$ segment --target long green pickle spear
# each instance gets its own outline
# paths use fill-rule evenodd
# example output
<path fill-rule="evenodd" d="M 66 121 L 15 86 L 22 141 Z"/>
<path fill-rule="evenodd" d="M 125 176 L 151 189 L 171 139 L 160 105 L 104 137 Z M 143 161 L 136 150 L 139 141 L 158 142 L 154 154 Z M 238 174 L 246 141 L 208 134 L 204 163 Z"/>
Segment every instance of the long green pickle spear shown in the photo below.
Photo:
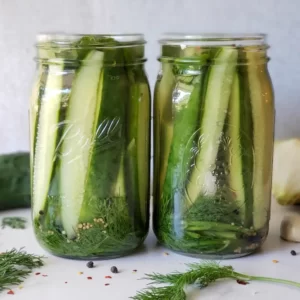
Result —
<path fill-rule="evenodd" d="M 164 181 L 162 197 L 171 197 L 174 192 L 175 201 L 177 209 L 180 209 L 184 195 L 184 187 L 189 169 L 190 157 L 186 157 L 186 148 L 190 143 L 191 139 L 194 139 L 197 128 L 198 120 L 202 104 L 203 89 L 206 67 L 206 55 L 195 60 L 191 65 L 192 70 L 196 67 L 198 71 L 193 73 L 193 76 L 187 76 L 177 75 L 178 81 L 175 87 L 173 95 L 173 104 L 174 108 L 173 113 L 173 129 L 173 137 L 168 137 L 172 142 L 167 164 L 166 176 Z M 174 64 L 175 67 L 177 63 L 178 70 L 183 69 L 188 69 L 188 65 L 183 58 L 183 60 L 177 59 Z M 163 127 L 168 125 L 162 124 Z"/>
<path fill-rule="evenodd" d="M 234 48 L 226 48 L 224 47 L 219 49 L 214 59 L 217 63 L 210 66 L 208 72 L 207 85 L 205 88 L 204 111 L 200 121 L 201 139 L 201 143 L 199 151 L 195 158 L 192 171 L 186 188 L 187 195 L 190 205 L 194 203 L 201 194 L 206 191 L 213 191 L 215 183 L 211 171 L 211 166 L 214 165 L 218 151 L 218 143 L 221 136 L 228 107 L 229 100 L 237 59 L 237 50 Z"/>

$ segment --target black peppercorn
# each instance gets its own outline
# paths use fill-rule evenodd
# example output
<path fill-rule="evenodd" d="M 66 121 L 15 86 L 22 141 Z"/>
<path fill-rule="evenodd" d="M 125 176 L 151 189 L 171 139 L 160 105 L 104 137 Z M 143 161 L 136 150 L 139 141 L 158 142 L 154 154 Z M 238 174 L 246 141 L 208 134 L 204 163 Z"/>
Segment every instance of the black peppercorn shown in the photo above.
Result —
<path fill-rule="evenodd" d="M 292 250 L 291 253 L 291 255 L 296 256 L 297 254 L 295 250 Z"/>
<path fill-rule="evenodd" d="M 93 268 L 94 266 L 94 265 L 93 261 L 89 261 L 87 264 L 88 269 L 89 268 Z"/>
<path fill-rule="evenodd" d="M 111 268 L 111 272 L 114 273 L 118 273 L 118 270 L 116 266 L 112 266 Z"/>

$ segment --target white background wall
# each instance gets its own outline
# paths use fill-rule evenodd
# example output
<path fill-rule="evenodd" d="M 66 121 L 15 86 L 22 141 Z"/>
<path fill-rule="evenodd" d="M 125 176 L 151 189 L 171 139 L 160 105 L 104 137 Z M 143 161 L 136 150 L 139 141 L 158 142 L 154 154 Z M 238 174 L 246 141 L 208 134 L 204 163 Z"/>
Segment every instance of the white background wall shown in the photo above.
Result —
<path fill-rule="evenodd" d="M 143 32 L 148 40 L 147 51 L 148 60 L 147 69 L 152 88 L 154 83 L 158 67 L 156 60 L 159 50 L 156 41 L 160 33 L 168 31 L 215 32 L 225 31 L 232 32 L 264 32 L 268 34 L 271 48 L 269 53 L 272 59 L 270 63 L 270 71 L 275 89 L 277 114 L 276 127 L 276 137 L 280 138 L 300 135 L 300 0 L 163 0 L 18 0 L 0 0 L 0 152 L 28 150 L 28 102 L 34 68 L 33 58 L 35 54 L 34 44 L 35 34 L 41 31 L 61 31 L 85 33 L 136 32 Z"/>

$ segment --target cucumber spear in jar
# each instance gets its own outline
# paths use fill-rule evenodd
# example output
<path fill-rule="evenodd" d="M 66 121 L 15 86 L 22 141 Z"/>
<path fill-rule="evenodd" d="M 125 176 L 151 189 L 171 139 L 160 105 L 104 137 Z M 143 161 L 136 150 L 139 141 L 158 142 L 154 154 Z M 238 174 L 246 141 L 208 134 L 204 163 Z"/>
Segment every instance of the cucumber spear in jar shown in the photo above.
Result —
<path fill-rule="evenodd" d="M 63 256 L 82 257 L 95 257 L 121 255 L 130 251 L 137 247 L 147 234 L 147 185 L 147 174 L 142 174 L 146 182 L 141 181 L 142 187 L 135 193 L 138 179 L 133 174 L 140 174 L 142 168 L 147 172 L 147 158 L 148 149 L 147 142 L 143 143 L 147 136 L 147 123 L 149 118 L 144 110 L 149 109 L 145 102 L 150 103 L 147 86 L 142 66 L 138 63 L 132 79 L 128 65 L 135 64 L 139 54 L 131 47 L 122 47 L 122 43 L 110 38 L 85 36 L 65 50 L 60 48 L 55 58 L 48 61 L 48 71 L 42 92 L 34 103 L 39 103 L 38 113 L 32 122 L 37 124 L 32 134 L 34 155 L 33 160 L 33 215 L 36 234 L 41 244 L 55 254 Z M 145 118 L 138 129 L 137 125 L 141 116 Z M 128 170 L 129 161 L 135 170 Z M 138 96 L 132 94 L 136 88 Z"/>
<path fill-rule="evenodd" d="M 260 234 L 268 220 L 265 210 L 259 209 L 264 205 L 261 196 L 265 191 L 261 188 L 264 184 L 263 174 L 258 164 L 263 164 L 264 150 L 258 148 L 263 144 L 262 137 L 267 135 L 262 128 L 259 132 L 259 127 L 270 121 L 272 106 L 267 111 L 256 91 L 261 95 L 266 87 L 258 84 L 254 71 L 258 72 L 257 67 L 248 66 L 247 63 L 240 63 L 248 49 L 233 47 L 202 48 L 201 54 L 193 55 L 194 62 L 183 53 L 182 58 L 173 59 L 173 75 L 176 83 L 173 93 L 173 98 L 163 99 L 155 99 L 157 106 L 165 102 L 172 103 L 173 113 L 172 124 L 174 133 L 170 137 L 171 145 L 167 163 L 166 178 L 157 184 L 164 187 L 156 200 L 154 225 L 156 234 L 161 242 L 175 251 L 191 254 L 209 254 L 230 255 L 250 252 L 258 246 L 264 234 Z M 155 125 L 163 129 L 165 125 L 162 117 Z M 267 114 L 266 118 L 257 118 L 261 114 Z M 191 72 L 196 66 L 200 72 Z M 175 73 L 180 66 L 181 74 Z M 254 64 L 258 62 L 251 60 L 248 64 Z M 163 89 L 161 80 L 158 86 Z M 208 56 L 203 60 L 204 53 Z M 255 181 L 256 188 L 252 189 Z"/>

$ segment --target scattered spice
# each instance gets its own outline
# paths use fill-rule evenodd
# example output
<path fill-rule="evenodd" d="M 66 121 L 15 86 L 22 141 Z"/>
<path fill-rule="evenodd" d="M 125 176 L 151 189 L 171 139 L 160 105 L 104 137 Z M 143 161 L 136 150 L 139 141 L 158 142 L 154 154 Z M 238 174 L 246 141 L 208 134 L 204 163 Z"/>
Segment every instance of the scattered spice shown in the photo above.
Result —
<path fill-rule="evenodd" d="M 36 275 L 40 275 L 42 273 L 38 272 L 36 273 L 34 274 Z"/>
<path fill-rule="evenodd" d="M 68 282 L 65 282 L 66 285 Z"/>
<path fill-rule="evenodd" d="M 113 278 L 110 276 L 105 276 L 105 278 L 109 279 Z"/>
<path fill-rule="evenodd" d="M 134 272 L 134 273 L 138 271 L 136 269 L 132 271 Z"/>
<path fill-rule="evenodd" d="M 167 256 L 170 254 L 168 252 L 164 252 L 164 255 Z"/>
<path fill-rule="evenodd" d="M 93 261 L 89 261 L 86 266 L 89 268 L 93 268 L 94 266 L 94 262 Z"/>
<path fill-rule="evenodd" d="M 10 289 L 7 293 L 7 294 L 14 295 L 14 292 L 11 290 Z"/>
<path fill-rule="evenodd" d="M 250 284 L 249 283 L 243 280 L 237 280 L 235 281 L 239 284 L 244 285 Z"/>
<path fill-rule="evenodd" d="M 292 250 L 291 253 L 292 256 L 296 256 L 297 254 L 295 250 Z"/>
<path fill-rule="evenodd" d="M 105 283 L 105 286 L 109 286 L 110 284 L 109 283 Z"/>
<path fill-rule="evenodd" d="M 88 276 L 90 277 L 87 277 L 88 280 L 92 280 L 92 277 Z"/>
<path fill-rule="evenodd" d="M 79 275 L 82 275 L 84 273 L 82 272 L 78 272 Z"/>
<path fill-rule="evenodd" d="M 22 289 L 23 289 L 23 286 L 21 285 L 17 288 Z"/>
<path fill-rule="evenodd" d="M 243 248 L 239 247 L 235 249 L 234 252 L 235 253 L 239 253 L 240 254 L 242 250 L 242 249 Z"/>
<path fill-rule="evenodd" d="M 44 277 L 48 277 L 49 276 L 45 274 L 41 275 Z"/>
<path fill-rule="evenodd" d="M 280 261 L 276 260 L 272 260 L 273 263 L 278 263 Z"/>
<path fill-rule="evenodd" d="M 112 273 L 118 273 L 118 270 L 116 266 L 112 266 L 111 269 L 110 269 Z"/>

